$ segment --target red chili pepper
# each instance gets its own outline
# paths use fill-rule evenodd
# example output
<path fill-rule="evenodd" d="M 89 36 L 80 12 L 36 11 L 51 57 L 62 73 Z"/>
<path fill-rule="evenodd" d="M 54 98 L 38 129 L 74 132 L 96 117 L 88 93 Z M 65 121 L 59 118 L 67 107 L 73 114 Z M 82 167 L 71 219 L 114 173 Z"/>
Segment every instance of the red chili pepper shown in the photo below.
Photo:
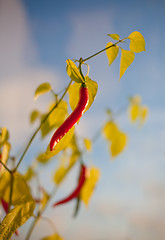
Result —
<path fill-rule="evenodd" d="M 83 164 L 81 167 L 81 172 L 78 184 L 75 190 L 67 197 L 59 201 L 54 204 L 53 203 L 53 207 L 57 206 L 58 205 L 66 203 L 70 201 L 75 198 L 77 198 L 85 181 L 86 177 L 85 179 L 86 172 L 86 168 Z"/>
<path fill-rule="evenodd" d="M 85 110 L 88 104 L 89 100 L 89 96 L 88 89 L 84 83 L 83 83 L 81 87 L 80 86 L 79 95 L 79 101 L 75 109 L 74 110 L 63 123 L 56 131 L 52 137 L 50 143 L 50 151 L 52 151 L 56 145 L 60 140 L 75 124 L 80 118 Z"/>

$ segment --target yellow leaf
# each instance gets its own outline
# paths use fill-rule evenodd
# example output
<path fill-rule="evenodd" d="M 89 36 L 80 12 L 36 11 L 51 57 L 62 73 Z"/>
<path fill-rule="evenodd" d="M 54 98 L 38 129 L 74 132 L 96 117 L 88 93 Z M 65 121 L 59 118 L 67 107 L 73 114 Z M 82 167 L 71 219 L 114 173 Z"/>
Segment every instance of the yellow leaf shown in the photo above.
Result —
<path fill-rule="evenodd" d="M 84 80 L 81 75 L 79 71 L 79 70 L 76 65 L 72 60 L 68 59 L 67 61 L 66 59 L 67 67 L 66 65 L 66 70 L 68 75 L 71 79 L 72 80 L 78 83 L 82 83 Z"/>
<path fill-rule="evenodd" d="M 149 111 L 147 106 L 142 106 L 140 109 L 140 114 L 139 112 L 141 123 L 142 125 L 144 123 L 148 115 L 148 113 Z"/>
<path fill-rule="evenodd" d="M 54 150 L 52 151 L 50 151 L 50 146 L 48 145 L 46 152 L 41 154 L 37 157 L 37 159 L 40 163 L 44 163 L 43 164 L 48 162 L 50 158 L 51 158 L 56 155 L 61 151 L 68 146 L 72 138 L 74 133 L 74 129 L 76 128 L 72 127 L 65 135 L 56 145 Z"/>
<path fill-rule="evenodd" d="M 132 97 L 130 97 L 130 103 L 133 104 L 140 104 L 141 102 L 141 96 L 140 95 L 136 95 Z"/>
<path fill-rule="evenodd" d="M 3 220 L 0 225 L 0 239 L 3 240 L 9 240 L 14 232 L 22 225 L 33 215 L 33 210 L 34 212 L 35 205 L 34 201 L 29 201 L 22 204 L 18 205 L 17 205 L 7 214 Z"/>
<path fill-rule="evenodd" d="M 97 183 L 100 177 L 100 170 L 98 168 L 92 167 L 89 172 L 88 178 L 86 180 L 81 190 L 80 197 L 83 202 L 87 205 L 88 205 L 90 199 Z"/>
<path fill-rule="evenodd" d="M 39 85 L 36 90 L 34 96 L 34 100 L 38 100 L 37 99 L 39 96 L 44 94 L 50 91 L 51 91 L 52 88 L 50 84 L 48 83 L 42 83 L 44 84 Z"/>
<path fill-rule="evenodd" d="M 117 34 L 106 34 L 109 36 L 113 39 L 115 40 L 119 40 L 120 38 L 121 37 Z"/>
<path fill-rule="evenodd" d="M 103 133 L 106 138 L 106 139 L 111 141 L 115 138 L 119 131 L 117 126 L 114 122 L 110 121 L 106 123 L 103 129 Z"/>
<path fill-rule="evenodd" d="M 9 136 L 9 133 L 6 127 L 2 127 L 4 128 L 0 128 L 0 145 L 3 145 L 4 142 L 8 140 Z"/>
<path fill-rule="evenodd" d="M 58 106 L 57 106 L 46 120 L 43 125 L 41 129 L 41 135 L 43 139 L 53 128 L 58 127 L 63 123 L 65 119 L 68 112 L 67 111 L 67 107 L 68 107 L 66 102 L 65 101 L 61 101 Z M 45 117 L 48 114 L 43 114 L 41 118 L 41 123 Z M 49 110 L 49 111 L 53 108 L 55 104 L 54 103 L 50 105 Z"/>
<path fill-rule="evenodd" d="M 81 86 L 81 84 L 79 83 L 73 83 L 69 89 L 69 102 L 72 109 L 73 110 L 75 109 L 78 103 L 79 99 L 79 89 Z M 86 111 L 89 109 L 93 102 L 97 93 L 98 86 L 96 82 L 92 80 L 87 76 L 85 77 L 86 81 L 86 84 L 88 88 L 89 96 L 89 101 L 88 105 L 86 109 Z"/>
<path fill-rule="evenodd" d="M 117 56 L 119 51 L 119 47 L 118 46 L 114 46 L 112 47 L 107 49 L 106 52 L 109 62 L 109 65 L 111 65 L 113 61 L 114 61 Z M 106 48 L 114 44 L 110 42 L 106 45 Z"/>
<path fill-rule="evenodd" d="M 27 181 L 30 181 L 33 177 L 35 174 L 35 173 L 32 167 L 29 167 L 24 175 L 24 179 Z"/>
<path fill-rule="evenodd" d="M 127 135 L 121 132 L 118 132 L 118 134 L 115 139 L 114 138 L 111 144 L 110 149 L 110 150 L 112 157 L 115 157 L 124 150 L 125 147 L 127 142 Z"/>
<path fill-rule="evenodd" d="M 133 122 L 136 121 L 139 116 L 140 112 L 140 106 L 137 104 L 132 104 L 132 106 L 130 108 L 130 115 L 131 119 Z"/>
<path fill-rule="evenodd" d="M 2 154 L 2 156 L 1 161 L 5 164 L 6 164 L 8 159 L 11 147 L 11 146 L 9 142 L 5 141 L 3 145 Z M 2 168 L 0 172 L 1 172 L 1 175 L 5 170 L 5 168 Z"/>
<path fill-rule="evenodd" d="M 130 50 L 136 53 L 138 53 L 142 51 L 145 51 L 145 41 L 143 36 L 140 32 L 134 31 L 136 32 L 132 32 L 128 37 L 130 40 Z"/>
<path fill-rule="evenodd" d="M 129 66 L 130 66 L 134 59 L 135 55 L 132 51 L 128 51 L 128 50 L 121 49 L 121 55 L 120 70 L 120 80 L 121 78 Z"/>
<path fill-rule="evenodd" d="M 65 177 L 67 172 L 67 168 L 63 166 L 60 166 L 58 170 L 57 168 L 57 172 L 56 170 L 54 177 L 54 182 L 57 184 L 61 183 L 61 182 L 64 178 Z"/>
<path fill-rule="evenodd" d="M 46 237 L 42 238 L 42 240 L 63 240 L 63 237 L 62 239 L 60 235 L 56 233 L 56 234 Z"/>
<path fill-rule="evenodd" d="M 90 151 L 92 150 L 92 143 L 90 139 L 85 138 L 84 140 L 84 144 L 87 150 Z"/>
<path fill-rule="evenodd" d="M 36 110 L 32 111 L 32 112 L 30 116 L 30 123 L 32 123 L 39 117 L 40 113 Z"/>
<path fill-rule="evenodd" d="M 66 176 L 69 171 L 73 166 L 76 162 L 80 155 L 80 153 L 76 151 L 75 152 L 73 151 L 69 159 L 67 157 L 67 160 L 65 156 L 64 159 L 62 157 L 62 162 L 59 167 L 56 171 L 54 175 L 54 182 L 57 184 L 61 183 Z"/>
<path fill-rule="evenodd" d="M 14 173 L 13 176 L 13 189 L 12 200 L 12 204 L 14 207 L 5 217 L 0 225 L 0 239 L 3 240 L 10 239 L 13 233 L 22 225 L 26 222 L 28 218 L 32 216 L 35 207 L 35 203 L 31 195 L 28 187 L 23 177 L 18 173 Z M 1 176 L 0 181 L 0 197 L 1 197 L 7 202 L 9 202 L 10 189 L 11 185 L 11 178 L 10 173 L 6 172 Z"/>

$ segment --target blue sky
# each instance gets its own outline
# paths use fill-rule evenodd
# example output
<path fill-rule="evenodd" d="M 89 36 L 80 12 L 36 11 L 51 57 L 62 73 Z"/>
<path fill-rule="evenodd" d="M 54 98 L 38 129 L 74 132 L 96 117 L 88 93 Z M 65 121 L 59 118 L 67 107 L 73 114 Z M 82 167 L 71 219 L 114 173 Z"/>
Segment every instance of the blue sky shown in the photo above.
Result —
<path fill-rule="evenodd" d="M 101 137 L 94 146 L 93 152 L 89 157 L 93 159 L 94 164 L 101 169 L 102 177 L 87 210 L 83 205 L 77 219 L 73 221 L 72 216 L 74 203 L 46 213 L 52 218 L 56 225 L 58 230 L 66 240 L 76 239 L 95 240 L 107 240 L 111 239 L 118 240 L 134 239 L 149 240 L 164 240 L 165 236 L 164 225 L 165 179 L 164 175 L 165 161 L 165 130 L 164 126 L 165 118 L 164 104 L 165 100 L 165 93 L 164 67 L 165 57 L 163 43 L 165 36 L 164 27 L 165 17 L 164 13 L 165 5 L 164 1 L 117 1 L 60 1 L 42 0 L 38 1 L 30 0 L 1 0 L 0 11 L 0 29 L 1 33 L 0 48 L 0 125 L 9 128 L 13 148 L 12 153 L 19 157 L 32 133 L 37 125 L 33 126 L 29 124 L 29 114 L 32 109 L 40 108 L 43 112 L 51 99 L 48 95 L 42 97 L 36 102 L 32 102 L 35 89 L 41 82 L 50 82 L 57 92 L 64 88 L 69 80 L 65 70 L 67 58 L 85 58 L 105 47 L 109 40 L 108 33 L 118 33 L 121 37 L 125 37 L 136 30 L 142 33 L 146 41 L 146 51 L 136 55 L 135 60 L 119 83 L 119 58 L 109 67 L 105 52 L 88 62 L 90 66 L 90 77 L 99 83 L 98 93 L 93 105 L 83 118 L 77 130 L 78 134 L 83 137 L 92 137 L 106 119 L 105 109 L 109 107 L 115 111 L 127 103 L 128 96 L 138 94 L 142 96 L 143 103 L 149 106 L 150 112 L 148 120 L 141 130 L 129 122 L 127 113 L 121 115 L 117 120 L 123 130 L 129 134 L 129 140 L 128 147 L 115 161 L 111 162 L 105 141 Z M 20 168 L 22 172 L 36 155 L 41 148 L 46 148 L 48 139 L 41 144 L 39 135 L 38 135 Z M 47 231 L 51 234 L 51 229 L 45 222 L 41 222 L 31 239 L 39 239 Z M 58 194 L 57 198 L 64 195 L 72 186 L 75 170 L 67 178 Z M 45 172 L 44 185 L 51 184 L 50 171 L 55 166 L 53 161 Z M 20 230 L 22 238 L 28 229 L 24 226 Z M 41 173 L 46 169 L 42 168 Z"/>

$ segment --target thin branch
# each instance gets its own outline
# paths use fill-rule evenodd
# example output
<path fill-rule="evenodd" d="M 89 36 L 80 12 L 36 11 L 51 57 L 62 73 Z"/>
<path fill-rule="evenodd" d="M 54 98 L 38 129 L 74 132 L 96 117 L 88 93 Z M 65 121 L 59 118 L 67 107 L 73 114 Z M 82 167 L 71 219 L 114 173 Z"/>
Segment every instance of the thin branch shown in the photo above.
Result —
<path fill-rule="evenodd" d="M 0 165 L 1 163 L 3 167 L 10 173 L 12 173 L 12 172 L 0 159 Z"/>
<path fill-rule="evenodd" d="M 54 110 L 56 107 L 57 109 L 57 107 L 62 100 L 66 94 L 72 82 L 72 80 L 71 80 L 66 89 L 65 90 L 65 91 L 60 99 L 51 110 L 45 117 L 42 121 L 41 123 L 32 136 L 27 145 L 24 151 L 17 164 L 17 165 L 14 170 L 15 171 L 17 170 L 24 157 L 30 146 L 32 142 L 36 135 L 39 131 L 47 119 Z"/>

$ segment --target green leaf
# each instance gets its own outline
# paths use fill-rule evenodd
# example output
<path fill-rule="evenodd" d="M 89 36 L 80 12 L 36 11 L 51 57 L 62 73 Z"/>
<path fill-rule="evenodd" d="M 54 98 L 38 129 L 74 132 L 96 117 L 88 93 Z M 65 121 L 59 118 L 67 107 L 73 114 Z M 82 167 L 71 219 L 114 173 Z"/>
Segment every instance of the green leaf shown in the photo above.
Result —
<path fill-rule="evenodd" d="M 37 157 L 37 160 L 41 163 L 46 163 L 50 160 L 49 159 L 56 155 L 61 151 L 68 146 L 72 138 L 74 133 L 74 129 L 76 128 L 72 127 L 65 135 L 56 145 L 54 150 L 52 151 L 50 151 L 50 146 L 48 145 L 46 152 L 41 154 Z"/>
<path fill-rule="evenodd" d="M 106 53 L 109 61 L 109 65 L 111 65 L 113 61 L 114 61 L 117 56 L 119 51 L 119 47 L 114 45 L 114 46 L 106 50 Z M 110 42 L 106 45 L 106 48 L 114 44 Z"/>
<path fill-rule="evenodd" d="M 39 85 L 36 90 L 35 92 L 34 99 L 35 100 L 41 95 L 42 95 L 50 91 L 51 91 L 52 88 L 50 84 L 48 83 L 44 83 L 40 85 Z"/>
<path fill-rule="evenodd" d="M 69 102 L 72 109 L 73 110 L 75 109 L 78 103 L 79 99 L 79 89 L 81 86 L 81 84 L 79 83 L 73 83 L 69 89 Z M 87 111 L 89 109 L 93 102 L 97 93 L 98 86 L 96 82 L 92 80 L 87 76 L 85 77 L 87 88 L 88 86 L 89 98 L 89 102 L 87 107 L 85 111 Z"/>
<path fill-rule="evenodd" d="M 66 59 L 67 67 L 66 65 L 66 70 L 68 75 L 71 79 L 72 80 L 78 83 L 82 83 L 84 80 L 81 75 L 79 71 L 79 70 L 76 65 L 72 60 L 68 59 L 67 61 Z"/>
<path fill-rule="evenodd" d="M 39 111 L 35 110 L 33 111 L 32 112 L 30 116 L 30 123 L 33 123 L 40 115 Z"/>
<path fill-rule="evenodd" d="M 134 59 L 135 55 L 132 51 L 121 49 L 121 55 L 120 70 L 120 80 L 121 78 L 129 66 L 130 66 Z"/>
<path fill-rule="evenodd" d="M 117 34 L 106 34 L 109 36 L 113 39 L 115 40 L 119 40 L 120 38 L 121 37 Z"/>
<path fill-rule="evenodd" d="M 140 32 L 136 31 L 132 32 L 128 37 L 129 40 L 130 38 L 130 50 L 136 53 L 138 53 L 142 51 L 145 51 L 145 41 L 143 36 Z"/>

